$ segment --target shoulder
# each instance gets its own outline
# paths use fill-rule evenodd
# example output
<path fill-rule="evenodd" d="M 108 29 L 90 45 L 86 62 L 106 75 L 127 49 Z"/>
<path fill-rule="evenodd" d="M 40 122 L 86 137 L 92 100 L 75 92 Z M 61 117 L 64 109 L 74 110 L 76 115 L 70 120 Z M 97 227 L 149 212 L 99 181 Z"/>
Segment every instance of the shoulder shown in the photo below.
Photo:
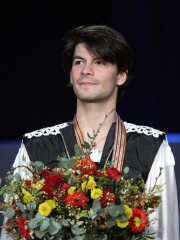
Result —
<path fill-rule="evenodd" d="M 48 164 L 54 161 L 56 162 L 57 156 L 64 152 L 65 152 L 64 141 L 64 136 L 62 137 L 63 133 L 62 132 L 69 137 L 68 133 L 72 131 L 69 130 L 73 129 L 73 126 L 71 122 L 64 122 L 64 123 L 44 128 L 27 133 L 26 132 L 23 136 L 23 143 L 25 147 L 29 157 L 31 161 L 37 161 L 37 159 L 40 161 L 45 162 L 43 163 Z"/>
<path fill-rule="evenodd" d="M 157 154 L 161 147 L 164 140 L 166 140 L 166 136 L 165 132 L 159 130 L 148 126 L 138 125 L 130 123 L 124 122 L 124 123 L 126 130 L 127 135 L 126 142 L 125 160 L 124 166 L 130 166 L 131 168 L 131 172 L 132 170 L 134 175 L 138 171 L 140 171 L 142 175 L 143 173 L 143 178 L 146 180 L 150 170 L 153 162 Z"/>
<path fill-rule="evenodd" d="M 142 135 L 151 136 L 155 138 L 159 138 L 163 137 L 164 139 L 165 135 L 165 132 L 159 130 L 148 126 L 138 125 L 131 123 L 124 122 L 124 123 L 126 130 L 127 133 L 137 133 L 138 135 Z"/>
<path fill-rule="evenodd" d="M 23 137 L 29 139 L 33 138 L 34 137 L 39 137 L 43 136 L 56 135 L 60 133 L 61 129 L 65 128 L 69 126 L 70 122 L 65 122 L 63 123 L 49 127 L 44 128 L 37 130 L 27 133 L 25 133 Z"/>

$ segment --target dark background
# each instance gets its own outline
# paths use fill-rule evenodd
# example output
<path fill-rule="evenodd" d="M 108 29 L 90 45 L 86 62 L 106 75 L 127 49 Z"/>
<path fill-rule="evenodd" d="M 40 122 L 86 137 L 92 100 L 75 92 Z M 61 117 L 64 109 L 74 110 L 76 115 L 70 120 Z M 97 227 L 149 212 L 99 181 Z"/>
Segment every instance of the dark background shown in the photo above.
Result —
<path fill-rule="evenodd" d="M 71 89 L 66 86 L 68 78 L 61 70 L 59 64 L 60 53 L 63 47 L 62 38 L 69 29 L 80 24 L 107 24 L 121 32 L 126 38 L 133 50 L 134 54 L 132 76 L 130 83 L 124 96 L 117 109 L 123 120 L 142 125 L 148 125 L 169 133 L 180 133 L 180 99 L 179 89 L 180 61 L 180 14 L 179 1 L 146 0 L 138 1 L 122 0 L 100 1 L 48 1 L 6 1 L 0 3 L 0 36 L 1 41 L 0 48 L 0 131 L 0 140 L 21 139 L 22 135 L 27 132 L 61 123 L 72 119 L 75 113 L 76 101 Z"/>

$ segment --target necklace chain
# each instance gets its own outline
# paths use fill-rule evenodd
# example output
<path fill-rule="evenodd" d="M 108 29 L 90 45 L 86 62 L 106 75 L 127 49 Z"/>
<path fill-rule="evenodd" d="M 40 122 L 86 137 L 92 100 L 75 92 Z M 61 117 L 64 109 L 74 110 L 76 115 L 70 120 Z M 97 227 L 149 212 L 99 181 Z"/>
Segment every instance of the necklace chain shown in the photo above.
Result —
<path fill-rule="evenodd" d="M 93 148 L 97 147 L 98 144 L 104 140 L 107 136 L 108 135 L 105 136 L 100 140 L 97 142 L 93 142 L 92 146 Z"/>

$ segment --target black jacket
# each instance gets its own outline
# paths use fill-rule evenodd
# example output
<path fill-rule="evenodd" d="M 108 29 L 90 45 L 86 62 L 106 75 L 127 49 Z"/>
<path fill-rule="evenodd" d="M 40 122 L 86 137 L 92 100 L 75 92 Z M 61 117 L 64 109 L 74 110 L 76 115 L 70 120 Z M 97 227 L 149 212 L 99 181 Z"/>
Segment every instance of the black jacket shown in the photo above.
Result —
<path fill-rule="evenodd" d="M 39 161 L 43 162 L 46 166 L 53 167 L 57 165 L 57 157 L 63 153 L 70 157 L 75 154 L 74 150 L 74 146 L 76 142 L 73 123 L 69 122 L 61 125 L 57 125 L 49 128 L 45 128 L 31 133 L 25 134 L 22 138 L 31 161 Z M 165 138 L 165 133 L 159 131 L 152 128 L 125 123 L 126 131 L 127 135 L 126 140 L 126 146 L 123 165 L 123 168 L 127 166 L 130 168 L 130 177 L 134 177 L 140 174 L 142 175 L 145 181 L 146 181 L 149 172 L 154 159 L 162 142 Z M 98 167 L 103 168 L 108 155 L 113 146 L 114 142 L 115 130 L 115 122 L 109 131 L 102 155 L 101 160 Z M 129 126 L 133 126 L 133 128 L 129 128 Z"/>

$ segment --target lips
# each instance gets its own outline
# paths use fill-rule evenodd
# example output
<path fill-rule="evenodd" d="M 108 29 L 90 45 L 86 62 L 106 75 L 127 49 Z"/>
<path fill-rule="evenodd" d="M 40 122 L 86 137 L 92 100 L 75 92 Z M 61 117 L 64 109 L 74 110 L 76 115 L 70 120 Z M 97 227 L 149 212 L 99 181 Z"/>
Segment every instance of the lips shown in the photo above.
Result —
<path fill-rule="evenodd" d="M 88 82 L 82 81 L 84 82 L 80 82 L 79 85 L 84 86 L 96 85 L 96 83 L 92 82 Z"/>

